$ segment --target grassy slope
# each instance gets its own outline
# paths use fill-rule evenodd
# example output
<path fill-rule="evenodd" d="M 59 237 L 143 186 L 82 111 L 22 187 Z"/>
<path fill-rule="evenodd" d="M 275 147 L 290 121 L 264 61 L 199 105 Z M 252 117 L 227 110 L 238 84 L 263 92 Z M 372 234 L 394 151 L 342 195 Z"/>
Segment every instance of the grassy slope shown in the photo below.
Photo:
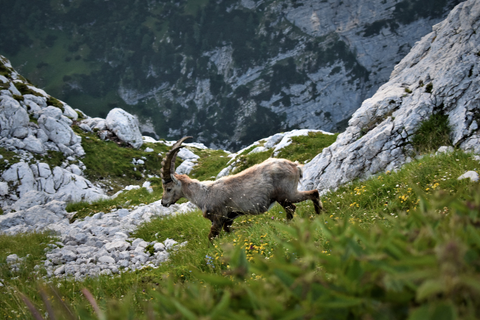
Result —
<path fill-rule="evenodd" d="M 233 234 L 222 234 L 211 246 L 207 239 L 209 223 L 198 211 L 166 218 L 155 219 L 139 228 L 134 235 L 149 241 L 170 238 L 188 243 L 172 255 L 169 261 L 155 269 L 126 273 L 116 277 L 101 277 L 83 282 L 51 280 L 61 298 L 85 319 L 93 318 L 92 312 L 79 290 L 86 286 L 108 313 L 108 319 L 124 319 L 126 314 L 135 314 L 136 319 L 148 318 L 149 310 L 161 318 L 192 318 L 196 315 L 209 315 L 213 318 L 299 318 L 322 314 L 327 318 L 355 318 L 367 314 L 374 318 L 406 318 L 409 313 L 426 319 L 441 313 L 452 319 L 478 313 L 478 307 L 472 301 L 472 293 L 479 292 L 478 274 L 479 270 L 480 236 L 474 226 L 478 224 L 480 203 L 478 188 L 470 191 L 470 181 L 455 179 L 467 170 L 479 170 L 480 164 L 468 154 L 459 152 L 435 157 L 428 156 L 406 165 L 399 172 L 389 172 L 344 186 L 322 198 L 325 209 L 321 216 L 314 216 L 312 203 L 299 203 L 295 219 L 287 225 L 282 207 L 276 205 L 265 215 L 242 217 L 235 220 Z M 28 313 L 19 298 L 18 291 L 24 292 L 41 309 L 45 309 L 37 290 L 36 280 L 40 278 L 32 272 L 33 264 L 26 264 L 19 274 L 12 274 L 2 261 L 0 272 L 5 287 L 1 287 L 0 312 L 4 318 L 18 314 L 28 318 Z M 21 256 L 28 252 L 39 258 L 48 238 L 34 239 Z M 206 158 L 212 165 L 212 173 L 197 171 L 199 178 L 214 176 L 224 159 L 211 156 Z M 451 278 L 458 282 L 448 286 L 443 281 L 446 275 L 461 271 L 466 279 Z M 0 262 L 15 249 L 15 244 L 1 245 Z M 10 237 L 0 236 L 1 243 L 10 243 Z M 460 299 L 455 299 L 454 295 L 459 290 L 464 293 Z M 451 265 L 455 257 L 459 263 Z"/>

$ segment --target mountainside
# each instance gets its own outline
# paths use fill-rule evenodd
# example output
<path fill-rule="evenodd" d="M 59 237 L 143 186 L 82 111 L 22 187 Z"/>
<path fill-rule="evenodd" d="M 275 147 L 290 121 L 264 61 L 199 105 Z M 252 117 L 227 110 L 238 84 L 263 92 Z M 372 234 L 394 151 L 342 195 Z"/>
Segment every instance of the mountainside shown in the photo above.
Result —
<path fill-rule="evenodd" d="M 0 54 L 0 270 L 0 318 L 39 318 L 125 319 L 125 315 L 140 319 L 316 318 L 321 319 L 479 319 L 478 294 L 480 290 L 480 173 L 480 76 L 480 1 L 468 0 L 456 6 L 448 16 L 419 41 L 393 71 L 390 79 L 354 113 L 345 132 L 339 135 L 319 130 L 293 130 L 264 137 L 236 153 L 209 149 L 199 142 L 185 143 L 175 163 L 176 171 L 202 181 L 235 173 L 273 156 L 304 163 L 304 177 L 298 187 L 322 191 L 323 211 L 317 216 L 312 201 L 297 202 L 294 219 L 287 222 L 287 209 L 275 203 L 266 214 L 237 216 L 230 231 L 210 240 L 207 236 L 211 223 L 195 205 L 182 199 L 169 207 L 161 205 L 163 187 L 160 172 L 162 158 L 175 142 L 142 137 L 136 117 L 117 107 L 104 116 L 92 118 L 31 84 Z M 245 201 L 253 200 L 244 192 Z"/>
<path fill-rule="evenodd" d="M 389 81 L 380 87 L 373 97 L 364 101 L 361 107 L 353 115 L 345 132 L 339 135 L 337 141 L 306 165 L 305 170 L 304 186 L 307 190 L 313 188 L 324 190 L 333 189 L 347 182 L 386 170 L 392 170 L 410 161 L 418 152 L 418 144 L 428 144 L 431 150 L 447 143 L 459 148 L 480 153 L 480 133 L 479 129 L 480 111 L 480 35 L 478 31 L 480 26 L 480 4 L 476 1 L 471 0 L 462 3 L 455 7 L 445 20 L 433 27 L 433 31 L 422 38 L 411 51 L 395 68 Z M 445 135 L 442 139 L 435 141 L 426 140 L 423 134 L 425 130 L 435 131 L 439 135 Z"/>
<path fill-rule="evenodd" d="M 53 95 L 81 109 L 89 115 L 105 117 L 110 109 L 120 107 L 139 116 L 143 133 L 174 139 L 187 134 L 210 146 L 236 150 L 272 133 L 298 128 L 322 129 L 329 131 L 343 131 L 352 113 L 386 81 L 393 68 L 422 36 L 431 31 L 431 26 L 441 20 L 459 0 L 301 1 L 264 1 L 242 0 L 216 1 L 200 0 L 132 2 L 128 1 L 96 1 L 92 0 L 27 2 L 22 0 L 3 4 L 10 10 L 1 17 L 0 53 L 7 55 L 23 75 Z"/>

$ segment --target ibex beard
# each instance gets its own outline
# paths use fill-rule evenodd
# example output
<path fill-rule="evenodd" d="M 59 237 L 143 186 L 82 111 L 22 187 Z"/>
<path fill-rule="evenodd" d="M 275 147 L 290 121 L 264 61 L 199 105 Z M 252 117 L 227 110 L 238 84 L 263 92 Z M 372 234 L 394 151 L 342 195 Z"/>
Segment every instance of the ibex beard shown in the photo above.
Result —
<path fill-rule="evenodd" d="M 266 212 L 274 202 L 278 202 L 285 210 L 287 219 L 292 220 L 296 207 L 294 203 L 310 200 L 314 203 L 315 214 L 319 214 L 323 207 L 318 190 L 298 191 L 297 187 L 302 175 L 302 165 L 285 159 L 270 158 L 237 174 L 221 178 L 215 181 L 198 181 L 187 176 L 175 173 L 175 160 L 184 140 L 193 137 L 184 137 L 175 143 L 165 157 L 162 163 L 162 178 L 163 190 L 162 205 L 168 207 L 184 197 L 197 206 L 203 212 L 203 216 L 212 222 L 209 239 L 217 237 L 222 229 L 229 233 L 234 219 L 241 215 L 257 215 Z"/>

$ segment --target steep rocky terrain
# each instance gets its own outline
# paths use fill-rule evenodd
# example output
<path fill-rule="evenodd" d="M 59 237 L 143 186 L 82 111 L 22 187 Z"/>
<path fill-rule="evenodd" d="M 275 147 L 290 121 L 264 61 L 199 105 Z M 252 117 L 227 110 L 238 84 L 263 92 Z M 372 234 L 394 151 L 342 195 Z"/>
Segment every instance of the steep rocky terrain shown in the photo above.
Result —
<path fill-rule="evenodd" d="M 363 178 L 381 171 L 394 169 L 409 161 L 414 154 L 413 140 L 422 122 L 439 115 L 448 117 L 448 123 L 451 129 L 450 138 L 452 145 L 476 153 L 480 152 L 479 116 L 480 112 L 480 82 L 479 78 L 480 46 L 480 5 L 478 1 L 471 0 L 460 4 L 451 12 L 445 20 L 433 27 L 433 31 L 422 38 L 411 51 L 395 68 L 388 82 L 380 87 L 373 97 L 364 101 L 361 106 L 353 115 L 345 132 L 340 135 L 335 143 L 306 165 L 304 183 L 305 189 L 314 188 L 326 190 L 335 188 L 356 178 Z"/>
<path fill-rule="evenodd" d="M 48 276 L 72 275 L 81 278 L 87 275 L 110 274 L 119 272 L 118 268 L 137 269 L 146 265 L 153 266 L 168 259 L 167 249 L 171 249 L 177 242 L 172 240 L 148 243 L 142 240 L 129 237 L 129 233 L 139 224 L 156 215 L 164 215 L 193 210 L 192 204 L 176 205 L 167 209 L 158 202 L 126 209 L 115 210 L 72 222 L 73 213 L 66 212 L 66 205 L 71 202 L 92 201 L 109 198 L 106 194 L 105 185 L 90 181 L 85 176 L 86 167 L 83 161 L 86 153 L 82 145 L 82 137 L 73 130 L 78 127 L 86 132 L 94 132 L 104 140 L 115 140 L 126 147 L 140 148 L 143 143 L 137 119 L 120 108 L 111 110 L 105 119 L 89 117 L 79 110 L 74 110 L 68 105 L 32 85 L 13 69 L 9 61 L 0 55 L 0 204 L 1 208 L 0 223 L 0 234 L 7 234 L 51 230 L 59 236 L 60 242 L 52 246 L 45 263 Z M 13 253 L 6 260 L 14 271 L 23 260 Z M 150 244 L 155 254 L 146 254 L 145 249 Z M 142 186 L 152 192 L 151 184 L 147 182 Z M 145 160 L 134 159 L 136 166 Z M 129 186 L 127 190 L 136 189 L 140 186 Z M 111 197 L 117 197 L 120 192 Z"/>
<path fill-rule="evenodd" d="M 319 129 L 336 132 L 343 131 L 352 113 L 386 81 L 393 68 L 409 51 L 413 44 L 430 31 L 432 25 L 440 21 L 459 0 L 405 0 L 345 1 L 277 0 L 259 1 L 249 0 L 201 1 L 196 0 L 135 2 L 127 1 L 42 1 L 31 2 L 15 1 L 8 14 L 0 19 L 3 31 L 0 35 L 0 53 L 6 54 L 26 77 L 55 96 L 79 108 L 90 115 L 104 118 L 111 108 L 120 107 L 139 116 L 144 133 L 174 139 L 187 134 L 210 146 L 236 150 L 266 136 L 296 128 Z"/>
<path fill-rule="evenodd" d="M 160 178 L 146 170 L 124 181 L 135 183 L 110 196 L 106 194 L 111 189 L 105 181 L 88 179 L 87 157 L 88 140 L 97 139 L 97 143 L 106 145 L 114 141 L 125 149 L 139 149 L 140 154 L 151 154 L 161 162 L 161 155 L 174 143 L 141 136 L 137 119 L 122 109 L 112 109 L 105 118 L 92 118 L 32 85 L 14 69 L 5 57 L 0 56 L 0 206 L 0 234 L 10 235 L 51 230 L 58 236 L 58 242 L 51 245 L 43 265 L 48 277 L 72 276 L 79 280 L 87 276 L 118 274 L 121 269 L 125 271 L 157 266 L 169 257 L 169 253 L 178 243 L 172 239 L 148 242 L 130 235 L 138 226 L 156 216 L 172 215 L 194 210 L 195 206 L 189 202 L 164 208 L 159 201 L 130 205 L 125 201 L 89 216 L 77 218 L 77 212 L 67 212 L 67 204 L 72 203 L 115 199 L 126 191 L 142 189 L 149 193 L 154 193 L 150 180 L 139 186 L 138 177 Z M 297 130 L 287 133 L 278 134 L 251 145 L 245 154 L 269 151 L 278 153 L 292 142 L 291 137 L 308 135 L 309 130 Z M 177 172 L 189 174 L 200 157 L 188 149 L 182 149 L 177 156 L 184 161 L 177 167 Z M 126 160 L 136 173 L 151 159 L 142 156 Z M 237 154 L 231 154 L 231 163 L 220 175 L 225 175 L 241 163 L 243 150 Z M 14 253 L 7 257 L 7 263 L 14 272 L 25 260 Z M 207 148 L 201 143 L 185 143 L 198 153 Z M 94 155 L 94 162 L 109 162 L 104 159 L 114 154 Z M 156 154 L 159 150 L 150 146 L 163 145 L 163 152 Z M 128 171 L 119 173 L 124 177 Z M 116 152 L 111 148 L 106 152 Z M 115 166 L 119 166 L 118 162 L 113 161 Z"/>

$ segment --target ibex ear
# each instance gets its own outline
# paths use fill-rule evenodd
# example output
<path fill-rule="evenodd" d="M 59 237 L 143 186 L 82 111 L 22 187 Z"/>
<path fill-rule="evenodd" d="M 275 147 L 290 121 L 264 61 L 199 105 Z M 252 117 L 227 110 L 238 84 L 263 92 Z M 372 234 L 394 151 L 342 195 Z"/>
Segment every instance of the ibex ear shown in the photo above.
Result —
<path fill-rule="evenodd" d="M 175 174 L 171 174 L 170 176 L 172 180 L 176 185 L 180 184 L 180 182 L 175 176 Z"/>

